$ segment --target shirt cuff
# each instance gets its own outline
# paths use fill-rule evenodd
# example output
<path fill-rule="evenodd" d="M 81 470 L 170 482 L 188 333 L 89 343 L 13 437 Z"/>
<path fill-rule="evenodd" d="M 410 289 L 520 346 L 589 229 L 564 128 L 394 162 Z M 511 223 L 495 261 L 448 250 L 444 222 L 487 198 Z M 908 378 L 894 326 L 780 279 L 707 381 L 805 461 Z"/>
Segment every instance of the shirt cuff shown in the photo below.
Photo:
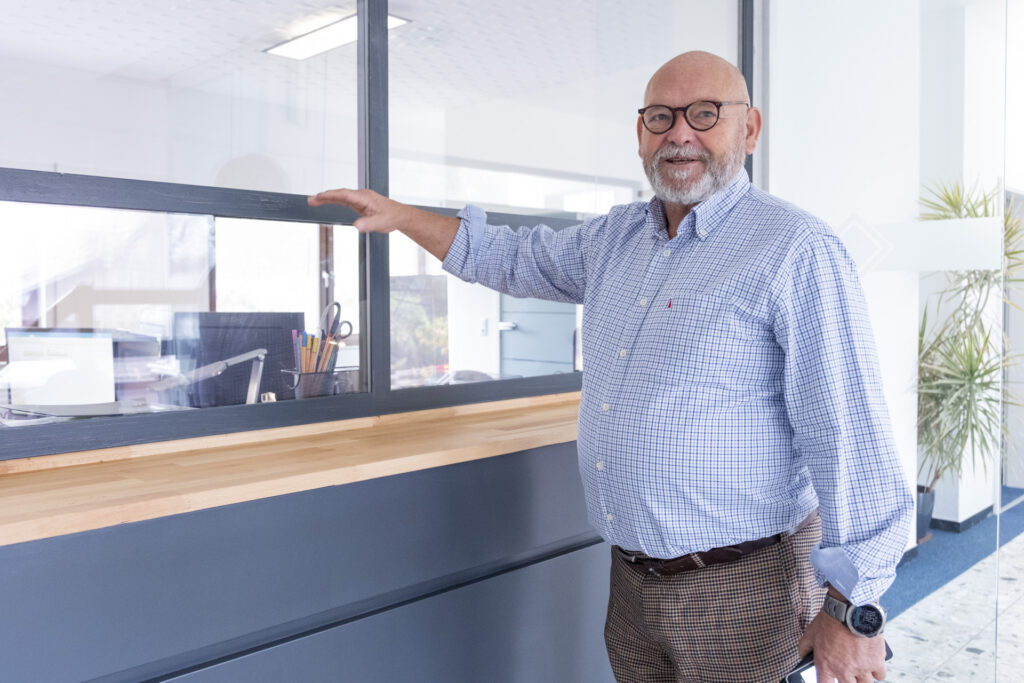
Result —
<path fill-rule="evenodd" d="M 479 246 L 483 239 L 483 233 L 486 229 L 487 213 L 480 208 L 472 205 L 468 205 L 456 215 L 461 219 L 459 228 L 442 264 L 444 270 L 464 280 L 475 281 L 475 275 Z"/>
<path fill-rule="evenodd" d="M 857 568 L 841 547 L 819 548 L 812 549 L 810 560 L 815 570 L 816 577 L 820 585 L 827 583 L 834 587 L 845 596 L 853 605 L 861 605 L 877 602 L 893 580 L 893 576 L 874 578 L 861 577 Z"/>

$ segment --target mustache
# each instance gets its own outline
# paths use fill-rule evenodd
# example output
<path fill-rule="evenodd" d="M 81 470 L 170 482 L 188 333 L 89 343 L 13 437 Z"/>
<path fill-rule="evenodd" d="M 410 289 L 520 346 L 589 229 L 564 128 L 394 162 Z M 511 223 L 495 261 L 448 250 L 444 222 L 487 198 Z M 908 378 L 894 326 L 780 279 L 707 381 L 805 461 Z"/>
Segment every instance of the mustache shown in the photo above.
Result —
<path fill-rule="evenodd" d="M 692 145 L 680 145 L 670 144 L 657 151 L 652 161 L 656 166 L 668 159 L 681 157 L 698 160 L 706 163 L 711 160 L 711 156 L 709 152 Z"/>

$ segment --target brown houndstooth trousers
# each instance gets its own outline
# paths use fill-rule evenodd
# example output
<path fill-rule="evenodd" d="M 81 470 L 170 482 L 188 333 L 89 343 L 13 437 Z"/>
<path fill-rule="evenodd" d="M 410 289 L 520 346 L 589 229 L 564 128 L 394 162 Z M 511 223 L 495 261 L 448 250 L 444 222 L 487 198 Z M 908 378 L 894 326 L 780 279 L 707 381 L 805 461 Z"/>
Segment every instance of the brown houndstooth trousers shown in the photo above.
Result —
<path fill-rule="evenodd" d="M 811 549 L 820 544 L 821 521 L 817 517 L 793 535 L 785 535 L 780 542 L 732 562 L 666 576 L 654 576 L 628 563 L 612 549 L 611 585 L 605 637 L 613 672 L 620 683 L 777 683 L 798 661 L 797 641 L 821 606 L 826 591 L 817 586 L 809 559 Z"/>

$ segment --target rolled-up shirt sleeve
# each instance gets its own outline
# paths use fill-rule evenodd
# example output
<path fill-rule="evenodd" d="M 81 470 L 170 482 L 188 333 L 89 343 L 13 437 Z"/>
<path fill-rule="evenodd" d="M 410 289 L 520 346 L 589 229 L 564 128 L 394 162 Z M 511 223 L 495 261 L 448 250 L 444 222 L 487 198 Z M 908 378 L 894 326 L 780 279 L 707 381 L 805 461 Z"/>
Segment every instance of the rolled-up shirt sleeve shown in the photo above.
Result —
<path fill-rule="evenodd" d="M 584 234 L 586 224 L 556 231 L 545 225 L 513 229 L 508 226 L 488 226 L 486 213 L 478 207 L 468 206 L 458 214 L 462 222 L 442 266 L 446 271 L 467 282 L 478 283 L 515 297 L 532 297 L 571 303 L 582 303 L 586 278 Z"/>
<path fill-rule="evenodd" d="M 807 467 L 818 498 L 823 526 L 822 545 L 810 557 L 821 582 L 828 581 L 857 605 L 877 600 L 891 584 L 908 539 L 913 506 L 909 485 L 896 451 L 865 302 L 854 264 L 839 240 L 829 232 L 812 230 L 794 249 L 776 283 L 773 323 L 776 338 L 785 353 L 784 383 L 785 403 L 793 433 L 795 468 Z"/>

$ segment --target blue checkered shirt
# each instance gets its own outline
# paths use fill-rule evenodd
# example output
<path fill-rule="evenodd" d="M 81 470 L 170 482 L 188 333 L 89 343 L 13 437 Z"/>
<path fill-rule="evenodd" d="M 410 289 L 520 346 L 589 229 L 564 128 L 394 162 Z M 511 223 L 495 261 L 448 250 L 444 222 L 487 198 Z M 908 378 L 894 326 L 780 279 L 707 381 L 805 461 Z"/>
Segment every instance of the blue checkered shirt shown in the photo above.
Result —
<path fill-rule="evenodd" d="M 545 226 L 516 229 L 488 225 L 483 210 L 469 205 L 443 266 L 449 273 L 512 295 L 583 304 L 583 385 L 578 434 L 579 464 L 591 523 L 608 542 L 656 557 L 669 558 L 789 531 L 819 506 L 823 524 L 822 549 L 835 549 L 812 557 L 820 579 L 838 585 L 855 604 L 877 599 L 892 581 L 909 537 L 912 497 L 894 445 L 866 308 L 855 266 L 839 240 L 821 220 L 752 186 L 743 172 L 729 186 L 695 207 L 679 225 L 676 239 L 668 238 L 663 204 L 658 199 L 615 207 L 607 214 L 557 232 Z"/>

